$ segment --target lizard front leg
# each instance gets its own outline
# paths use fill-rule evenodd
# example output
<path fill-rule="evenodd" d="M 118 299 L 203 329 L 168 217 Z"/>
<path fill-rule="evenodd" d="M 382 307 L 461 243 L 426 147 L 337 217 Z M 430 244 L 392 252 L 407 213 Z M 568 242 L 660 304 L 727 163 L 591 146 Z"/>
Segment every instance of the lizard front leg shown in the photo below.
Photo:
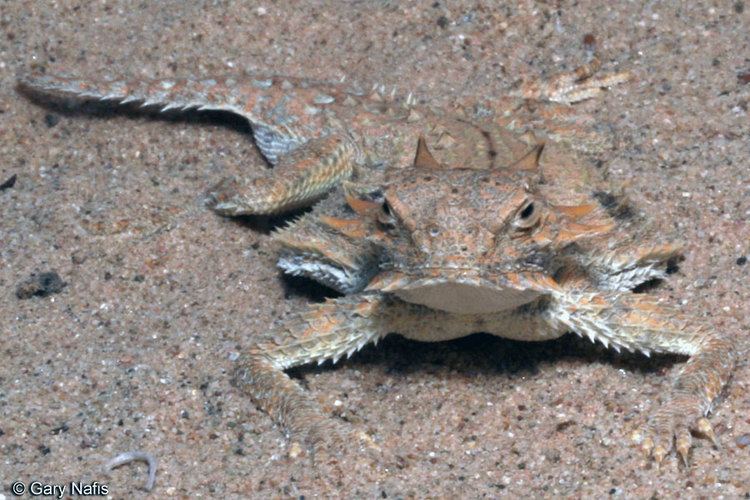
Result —
<path fill-rule="evenodd" d="M 292 438 L 299 438 L 312 450 L 325 442 L 342 438 L 346 433 L 336 428 L 333 421 L 302 388 L 283 372 L 290 368 L 315 362 L 320 364 L 327 360 L 337 361 L 344 355 L 349 356 L 369 343 L 374 342 L 388 333 L 387 323 L 382 323 L 383 312 L 388 306 L 388 301 L 378 294 L 362 294 L 333 299 L 321 304 L 314 305 L 306 312 L 295 314 L 274 325 L 270 340 L 253 347 L 244 358 L 236 372 L 235 380 L 238 387 L 248 394 L 258 407 L 268 413 Z M 360 442 L 368 440 L 361 434 L 356 434 Z"/>
<path fill-rule="evenodd" d="M 660 463 L 674 447 L 685 464 L 692 444 L 691 431 L 695 431 L 717 442 L 707 417 L 728 380 L 736 362 L 736 351 L 732 340 L 722 333 L 700 323 L 700 318 L 690 318 L 648 296 L 637 294 L 606 294 L 571 292 L 566 293 L 556 293 L 557 304 L 553 307 L 550 320 L 617 349 L 621 347 L 646 353 L 670 353 L 690 356 L 689 360 L 676 378 L 670 399 L 650 419 L 643 430 L 633 435 L 646 454 Z"/>
<path fill-rule="evenodd" d="M 313 451 L 322 444 L 344 445 L 353 441 L 372 447 L 372 441 L 361 432 L 342 431 L 302 388 L 283 372 L 289 368 L 315 362 L 336 361 L 345 355 L 349 356 L 369 343 L 374 342 L 392 332 L 397 332 L 413 340 L 431 342 L 448 340 L 483 331 L 506 337 L 529 340 L 530 331 L 536 335 L 533 340 L 544 340 L 560 336 L 565 331 L 546 323 L 535 307 L 490 314 L 453 314 L 402 301 L 394 297 L 378 293 L 363 293 L 330 300 L 313 306 L 306 312 L 296 314 L 278 323 L 273 330 L 270 341 L 255 346 L 244 358 L 236 372 L 236 385 L 249 395 L 256 405 L 271 416 L 291 436 L 300 438 Z"/>

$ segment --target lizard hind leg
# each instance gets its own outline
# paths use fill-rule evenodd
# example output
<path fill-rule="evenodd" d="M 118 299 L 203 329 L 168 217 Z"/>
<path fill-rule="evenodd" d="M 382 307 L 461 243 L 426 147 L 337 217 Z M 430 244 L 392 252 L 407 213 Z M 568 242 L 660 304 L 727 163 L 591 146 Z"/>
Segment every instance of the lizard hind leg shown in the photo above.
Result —
<path fill-rule="evenodd" d="M 90 102 L 103 102 L 115 106 L 134 105 L 166 112 L 170 111 L 179 112 L 188 110 L 229 112 L 248 120 L 252 128 L 255 142 L 261 152 L 275 168 L 260 178 L 246 180 L 228 179 L 218 185 L 209 195 L 216 211 L 224 215 L 275 214 L 310 205 L 343 180 L 349 178 L 360 155 L 354 141 L 345 134 L 336 131 L 322 137 L 303 136 L 302 132 L 281 127 L 272 127 L 252 110 L 252 105 L 265 90 L 257 86 L 263 82 L 227 78 L 195 80 L 191 79 L 127 80 L 86 80 L 38 74 L 21 76 L 18 81 L 18 89 L 32 98 L 56 104 L 79 105 Z"/>
<path fill-rule="evenodd" d="M 636 431 L 632 437 L 635 442 L 640 444 L 645 454 L 652 457 L 659 463 L 674 448 L 684 464 L 688 465 L 688 457 L 692 445 L 691 432 L 709 439 L 717 448 L 719 443 L 712 426 L 707 418 L 727 382 L 736 363 L 735 344 L 728 338 L 717 333 L 704 330 L 699 338 L 693 339 L 695 351 L 676 378 L 671 396 L 663 406 L 653 414 L 644 428 L 640 431 Z"/>
<path fill-rule="evenodd" d="M 580 66 L 571 71 L 561 72 L 548 79 L 536 79 L 523 83 L 516 95 L 525 99 L 554 102 L 564 104 L 572 104 L 596 97 L 606 88 L 612 87 L 628 81 L 631 77 L 630 72 L 618 72 L 601 75 L 596 75 L 601 65 L 599 58 L 595 57 L 588 63 Z"/>
<path fill-rule="evenodd" d="M 525 79 L 518 88 L 508 93 L 512 99 L 497 99 L 475 103 L 459 103 L 460 108 L 477 110 L 483 114 L 490 110 L 497 124 L 520 133 L 532 130 L 541 136 L 554 142 L 562 143 L 575 150 L 587 153 L 597 153 L 613 148 L 614 138 L 611 133 L 594 122 L 593 117 L 585 112 L 570 105 L 593 99 L 600 98 L 606 89 L 618 86 L 629 81 L 632 77 L 631 72 L 623 71 L 602 74 L 598 73 L 600 65 L 599 59 L 595 57 L 588 64 L 584 64 L 573 70 L 562 72 L 547 78 L 537 77 Z"/>
<path fill-rule="evenodd" d="M 332 134 L 306 142 L 291 152 L 280 157 L 274 168 L 261 177 L 246 179 L 227 178 L 209 192 L 212 208 L 222 215 L 232 216 L 247 215 L 272 215 L 311 205 L 330 191 L 341 182 L 352 176 L 357 160 L 357 146 L 348 138 L 341 134 Z"/>

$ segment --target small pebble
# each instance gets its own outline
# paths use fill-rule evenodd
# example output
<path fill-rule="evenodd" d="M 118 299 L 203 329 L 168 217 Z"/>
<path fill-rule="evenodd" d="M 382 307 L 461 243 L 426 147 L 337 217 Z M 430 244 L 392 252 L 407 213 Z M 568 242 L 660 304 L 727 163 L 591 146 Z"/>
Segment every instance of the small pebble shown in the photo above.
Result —
<path fill-rule="evenodd" d="M 297 458 L 301 455 L 303 450 L 301 446 L 298 442 L 294 441 L 291 445 L 289 449 L 288 456 L 293 459 Z"/>
<path fill-rule="evenodd" d="M 17 174 L 13 174 L 6 180 L 0 184 L 0 191 L 12 188 L 15 184 L 17 178 Z"/>
<path fill-rule="evenodd" d="M 588 33 L 584 35 L 583 39 L 583 43 L 586 49 L 587 50 L 591 51 L 595 50 L 596 44 L 596 38 L 593 34 L 589 33 Z"/>
<path fill-rule="evenodd" d="M 71 260 L 73 264 L 77 264 L 78 265 L 82 264 L 86 261 L 87 257 L 87 256 L 83 251 L 77 250 L 71 254 Z"/>
<path fill-rule="evenodd" d="M 21 300 L 28 299 L 35 296 L 42 297 L 58 293 L 67 285 L 56 272 L 52 271 L 38 274 L 32 272 L 31 276 L 22 282 L 17 286 L 16 293 L 17 298 Z"/>
<path fill-rule="evenodd" d="M 50 128 L 54 127 L 55 126 L 59 123 L 60 119 L 61 118 L 57 115 L 49 113 L 45 115 L 44 120 L 46 125 Z"/>
<path fill-rule="evenodd" d="M 735 440 L 735 442 L 739 448 L 744 448 L 750 446 L 750 433 L 745 433 L 745 434 L 738 436 Z"/>
<path fill-rule="evenodd" d="M 736 263 L 738 266 L 742 266 L 746 264 L 747 262 L 747 258 L 746 256 L 742 256 L 738 258 L 737 257 Z"/>

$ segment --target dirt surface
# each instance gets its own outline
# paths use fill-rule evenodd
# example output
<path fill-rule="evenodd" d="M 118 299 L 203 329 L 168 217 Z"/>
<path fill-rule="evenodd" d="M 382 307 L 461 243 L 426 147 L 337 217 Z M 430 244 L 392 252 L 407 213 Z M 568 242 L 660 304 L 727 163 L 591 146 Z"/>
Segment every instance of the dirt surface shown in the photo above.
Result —
<path fill-rule="evenodd" d="M 462 496 L 687 497 L 750 497 L 750 370 L 747 360 L 750 302 L 750 116 L 750 6 L 743 3 L 621 2 L 609 9 L 594 1 L 509 4 L 441 2 L 370 2 L 3 2 L 0 20 L 0 357 L 0 489 L 9 498 L 12 481 L 62 484 L 75 480 L 104 482 L 114 498 L 145 496 L 146 464 L 123 465 L 105 476 L 101 466 L 123 450 L 151 452 L 159 461 L 154 497 L 352 496 L 389 498 Z M 378 464 L 352 453 L 312 468 L 306 454 L 290 459 L 288 443 L 270 420 L 229 384 L 238 354 L 278 318 L 314 300 L 302 287 L 279 278 L 267 232 L 278 222 L 236 221 L 216 216 L 203 206 L 203 192 L 229 174 L 260 172 L 264 167 L 242 124 L 211 116 L 167 120 L 113 113 L 83 114 L 39 107 L 14 90 L 16 73 L 34 69 L 96 77 L 104 74 L 143 77 L 207 76 L 256 71 L 392 85 L 440 104 L 459 94 L 500 95 L 521 79 L 572 68 L 585 58 L 584 37 L 593 34 L 607 70 L 630 69 L 636 80 L 578 108 L 615 137 L 614 149 L 597 157 L 639 205 L 688 242 L 686 261 L 660 292 L 736 336 L 743 353 L 734 379 L 712 419 L 723 445 L 720 451 L 700 439 L 685 470 L 672 456 L 660 469 L 645 461 L 627 437 L 664 398 L 684 359 L 621 356 L 571 336 L 547 344 L 522 344 L 480 335 L 448 344 L 422 345 L 394 337 L 342 364 L 294 372 L 326 408 L 369 432 L 392 460 Z M 16 289 L 32 278 L 42 290 L 21 300 Z"/>

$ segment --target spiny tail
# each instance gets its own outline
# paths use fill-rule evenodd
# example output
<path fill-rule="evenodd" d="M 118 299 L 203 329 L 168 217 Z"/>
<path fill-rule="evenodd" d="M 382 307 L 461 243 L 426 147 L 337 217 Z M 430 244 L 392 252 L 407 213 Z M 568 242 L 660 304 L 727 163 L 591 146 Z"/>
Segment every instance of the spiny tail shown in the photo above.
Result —
<path fill-rule="evenodd" d="M 203 110 L 208 109 L 215 110 L 224 109 L 231 110 L 231 103 L 219 103 L 209 100 L 209 95 L 226 95 L 227 82 L 223 79 L 208 79 L 200 80 L 178 79 L 143 80 L 85 80 L 44 75 L 26 75 L 18 78 L 18 89 L 28 95 L 55 103 L 74 105 L 100 101 L 123 105 L 128 104 L 137 104 L 143 107 L 158 107 L 162 111 L 183 111 L 192 109 Z"/>

